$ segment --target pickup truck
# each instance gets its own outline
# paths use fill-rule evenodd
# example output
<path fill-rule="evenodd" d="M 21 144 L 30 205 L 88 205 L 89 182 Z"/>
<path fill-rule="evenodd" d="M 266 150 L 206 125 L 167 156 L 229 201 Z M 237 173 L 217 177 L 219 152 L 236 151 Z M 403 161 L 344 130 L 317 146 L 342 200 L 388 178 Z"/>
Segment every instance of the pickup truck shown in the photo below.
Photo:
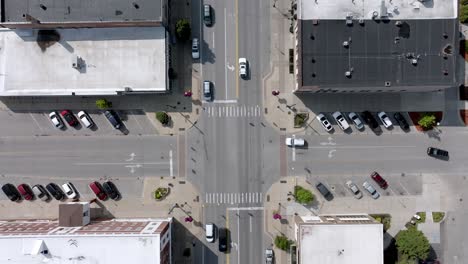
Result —
<path fill-rule="evenodd" d="M 265 250 L 266 264 L 273 264 L 274 260 L 274 251 L 271 249 L 267 249 Z"/>

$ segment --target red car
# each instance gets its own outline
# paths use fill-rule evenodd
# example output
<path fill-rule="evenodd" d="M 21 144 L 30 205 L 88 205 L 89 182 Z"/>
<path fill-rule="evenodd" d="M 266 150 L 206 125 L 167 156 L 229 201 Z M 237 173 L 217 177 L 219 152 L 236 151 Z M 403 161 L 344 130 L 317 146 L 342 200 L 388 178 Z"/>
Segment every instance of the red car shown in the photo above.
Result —
<path fill-rule="evenodd" d="M 107 199 L 107 195 L 103 189 L 100 183 L 95 181 L 89 184 L 89 187 L 97 197 L 101 200 L 105 200 Z"/>
<path fill-rule="evenodd" d="M 388 184 L 385 179 L 382 178 L 377 172 L 373 172 L 371 175 L 371 177 L 382 189 L 386 189 L 388 186 Z"/>
<path fill-rule="evenodd" d="M 22 183 L 24 184 L 20 184 L 17 188 L 19 192 L 24 198 L 26 200 L 33 200 L 34 196 L 34 195 L 29 185 Z"/>
<path fill-rule="evenodd" d="M 60 114 L 61 114 L 68 124 L 73 127 L 78 125 L 78 121 L 76 117 L 73 115 L 71 111 L 67 110 L 62 110 Z"/>

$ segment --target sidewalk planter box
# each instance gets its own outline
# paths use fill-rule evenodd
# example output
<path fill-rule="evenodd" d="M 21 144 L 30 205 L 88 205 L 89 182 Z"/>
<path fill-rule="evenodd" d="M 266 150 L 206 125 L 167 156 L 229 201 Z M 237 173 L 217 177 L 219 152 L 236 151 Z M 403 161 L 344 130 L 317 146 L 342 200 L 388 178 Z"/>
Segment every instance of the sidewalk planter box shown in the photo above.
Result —
<path fill-rule="evenodd" d="M 309 116 L 308 113 L 299 113 L 294 116 L 294 128 L 297 128 L 304 127 L 307 121 Z"/>
<path fill-rule="evenodd" d="M 170 188 L 160 187 L 154 191 L 153 196 L 157 201 L 161 201 L 165 199 L 169 194 L 170 192 Z"/>

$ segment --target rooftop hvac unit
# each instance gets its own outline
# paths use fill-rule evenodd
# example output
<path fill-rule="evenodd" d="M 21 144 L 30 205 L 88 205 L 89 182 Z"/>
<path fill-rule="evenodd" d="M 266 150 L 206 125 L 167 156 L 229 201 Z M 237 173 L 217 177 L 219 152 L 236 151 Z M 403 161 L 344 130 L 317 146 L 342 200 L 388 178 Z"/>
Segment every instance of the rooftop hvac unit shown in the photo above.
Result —
<path fill-rule="evenodd" d="M 131 92 L 132 91 L 131 87 L 126 87 L 124 88 L 125 92 Z"/>
<path fill-rule="evenodd" d="M 391 86 L 391 82 L 390 81 L 386 81 L 385 83 L 385 87 L 390 87 Z"/>
<path fill-rule="evenodd" d="M 372 19 L 376 19 L 377 18 L 379 14 L 378 11 L 373 11 L 372 15 Z"/>
<path fill-rule="evenodd" d="M 417 65 L 418 61 L 416 58 L 413 58 L 411 61 L 412 65 Z"/>
<path fill-rule="evenodd" d="M 352 19 L 353 18 L 351 13 L 348 13 L 346 16 L 346 25 L 350 26 L 351 25 L 353 24 Z"/>
<path fill-rule="evenodd" d="M 348 41 L 344 41 L 343 43 L 343 47 L 348 48 L 349 46 L 349 42 Z"/>
<path fill-rule="evenodd" d="M 352 74 L 352 72 L 350 71 L 346 71 L 345 74 L 346 77 L 351 78 Z"/>

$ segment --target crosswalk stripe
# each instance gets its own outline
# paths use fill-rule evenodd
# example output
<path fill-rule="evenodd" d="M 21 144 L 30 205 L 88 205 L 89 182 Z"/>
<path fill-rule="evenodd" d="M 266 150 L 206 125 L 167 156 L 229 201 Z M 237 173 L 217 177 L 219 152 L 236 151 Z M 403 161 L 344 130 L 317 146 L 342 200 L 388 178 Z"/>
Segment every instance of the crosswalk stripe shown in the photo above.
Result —
<path fill-rule="evenodd" d="M 262 203 L 262 199 L 263 199 L 262 193 L 256 192 L 247 192 L 243 193 L 206 193 L 205 196 L 205 203 L 210 204 L 239 204 L 258 203 Z"/>

